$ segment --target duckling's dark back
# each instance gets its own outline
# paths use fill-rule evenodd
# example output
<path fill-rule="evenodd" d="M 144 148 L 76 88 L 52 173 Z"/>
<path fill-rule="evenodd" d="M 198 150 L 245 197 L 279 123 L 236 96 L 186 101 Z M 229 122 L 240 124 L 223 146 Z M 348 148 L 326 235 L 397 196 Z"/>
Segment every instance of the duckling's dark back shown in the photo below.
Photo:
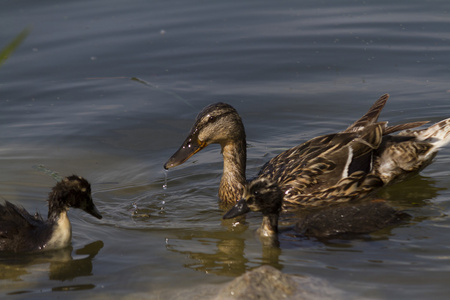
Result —
<path fill-rule="evenodd" d="M 21 252 L 31 252 L 41 250 L 38 248 L 42 245 L 42 241 L 46 241 L 50 238 L 51 232 L 51 228 L 43 220 L 40 215 L 30 215 L 23 207 L 19 207 L 7 201 L 6 200 L 4 205 L 0 205 L 0 251 Z"/>
<path fill-rule="evenodd" d="M 308 215 L 303 219 L 297 223 L 296 230 L 300 232 L 306 236 L 310 236 L 319 238 L 350 237 L 357 235 L 371 233 L 387 227 L 396 225 L 410 218 L 410 215 L 402 211 L 399 211 L 390 206 L 384 201 L 373 201 L 365 203 L 359 203 L 351 205 L 347 205 L 333 206 Z"/>

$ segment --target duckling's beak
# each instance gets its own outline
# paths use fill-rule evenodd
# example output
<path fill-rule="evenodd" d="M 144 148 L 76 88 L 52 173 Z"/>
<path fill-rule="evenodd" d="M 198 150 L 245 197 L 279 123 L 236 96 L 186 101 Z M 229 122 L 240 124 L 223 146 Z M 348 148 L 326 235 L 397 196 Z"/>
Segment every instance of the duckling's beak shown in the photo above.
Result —
<path fill-rule="evenodd" d="M 182 145 L 171 157 L 165 164 L 164 167 L 166 170 L 177 166 L 183 163 L 196 153 L 203 149 L 208 143 L 200 141 L 196 135 L 189 135 Z"/>
<path fill-rule="evenodd" d="M 223 219 L 229 219 L 248 213 L 250 210 L 245 199 L 244 198 L 240 200 L 239 200 L 236 205 L 231 208 L 228 212 L 224 214 Z"/>
<path fill-rule="evenodd" d="M 86 212 L 99 219 L 102 219 L 102 216 L 96 207 L 94 203 L 90 203 L 92 204 L 90 205 L 84 209 Z"/>

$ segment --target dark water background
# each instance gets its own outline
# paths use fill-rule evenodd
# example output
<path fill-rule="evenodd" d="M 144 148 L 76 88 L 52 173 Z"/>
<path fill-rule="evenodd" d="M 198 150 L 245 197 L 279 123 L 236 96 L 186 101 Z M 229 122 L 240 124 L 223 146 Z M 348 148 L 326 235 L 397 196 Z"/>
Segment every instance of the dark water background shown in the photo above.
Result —
<path fill-rule="evenodd" d="M 262 219 L 258 214 L 249 215 L 246 225 L 233 226 L 221 220 L 222 211 L 218 208 L 217 193 L 222 167 L 219 146 L 210 146 L 182 166 L 168 172 L 167 190 L 163 188 L 166 174 L 161 167 L 183 140 L 199 110 L 210 103 L 224 101 L 234 106 L 243 117 L 248 139 L 248 176 L 255 175 L 263 163 L 281 151 L 315 136 L 342 130 L 365 112 L 381 94 L 388 93 L 392 96 L 381 117 L 393 124 L 417 120 L 436 121 L 450 117 L 450 5 L 447 1 L 118 1 L 17 1 L 5 0 L 0 11 L 0 47 L 4 47 L 27 25 L 33 30 L 15 53 L 0 68 L 0 196 L 46 215 L 46 195 L 55 183 L 52 178 L 32 168 L 36 165 L 43 165 L 64 175 L 75 173 L 88 179 L 92 184 L 95 202 L 105 218 L 98 220 L 80 211 L 69 212 L 73 227 L 73 248 L 53 254 L 25 257 L 0 257 L 0 293 L 13 299 L 98 297 L 158 299 L 196 297 L 203 286 L 213 288 L 263 264 L 269 264 L 287 273 L 319 278 L 344 294 L 343 298 L 395 299 L 447 299 L 450 292 L 450 214 L 449 185 L 450 147 L 443 149 L 433 164 L 415 178 L 384 190 L 380 195 L 399 208 L 407 209 L 414 218 L 409 224 L 375 234 L 371 239 L 323 242 L 282 234 L 280 253 L 265 253 L 253 233 Z"/>

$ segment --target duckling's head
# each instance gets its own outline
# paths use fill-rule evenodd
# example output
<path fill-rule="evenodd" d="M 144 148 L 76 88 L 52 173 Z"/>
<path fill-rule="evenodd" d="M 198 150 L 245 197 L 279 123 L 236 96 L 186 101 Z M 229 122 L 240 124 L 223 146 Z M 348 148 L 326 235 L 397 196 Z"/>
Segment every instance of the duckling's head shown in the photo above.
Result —
<path fill-rule="evenodd" d="M 283 197 L 283 193 L 275 182 L 266 178 L 256 178 L 247 185 L 244 189 L 243 196 L 241 200 L 222 217 L 225 219 L 230 219 L 244 214 L 250 211 L 262 212 L 264 216 L 274 215 L 278 216 L 281 210 Z"/>
<path fill-rule="evenodd" d="M 73 175 L 65 178 L 56 184 L 53 188 L 49 198 L 49 215 L 54 210 L 71 207 L 81 209 L 101 220 L 102 217 L 92 200 L 91 187 L 87 180 L 77 175 Z"/>
<path fill-rule="evenodd" d="M 191 130 L 187 138 L 181 146 L 166 163 L 163 168 L 167 169 L 172 168 L 183 163 L 193 155 L 210 144 L 217 143 L 223 147 L 225 144 L 245 140 L 245 130 L 241 119 L 238 113 L 231 105 L 224 103 L 216 103 L 206 107 L 199 113 Z"/>

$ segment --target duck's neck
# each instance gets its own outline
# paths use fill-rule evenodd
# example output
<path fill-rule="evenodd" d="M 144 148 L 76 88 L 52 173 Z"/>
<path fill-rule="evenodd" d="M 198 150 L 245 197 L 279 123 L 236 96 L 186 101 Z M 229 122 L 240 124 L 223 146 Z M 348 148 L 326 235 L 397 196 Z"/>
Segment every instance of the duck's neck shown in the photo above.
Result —
<path fill-rule="evenodd" d="M 222 145 L 222 152 L 224 161 L 223 174 L 220 184 L 219 193 L 219 198 L 226 203 L 234 204 L 242 197 L 243 188 L 246 183 L 246 143 L 245 138 L 243 140 Z"/>

